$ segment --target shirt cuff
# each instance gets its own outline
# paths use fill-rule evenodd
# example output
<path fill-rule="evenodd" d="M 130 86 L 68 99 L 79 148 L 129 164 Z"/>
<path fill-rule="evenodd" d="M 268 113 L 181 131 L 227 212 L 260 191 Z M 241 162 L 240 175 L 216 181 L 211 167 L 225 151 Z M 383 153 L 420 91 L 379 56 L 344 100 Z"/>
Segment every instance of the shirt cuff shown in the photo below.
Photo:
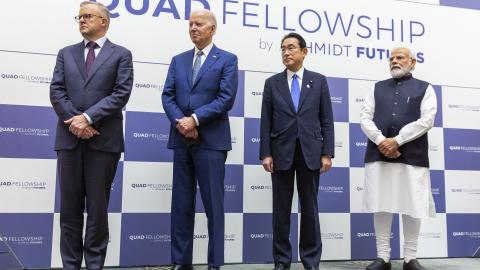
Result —
<path fill-rule="evenodd" d="M 92 119 L 85 113 L 82 113 L 82 114 L 87 120 L 90 125 L 94 124 L 93 123 Z"/>
<path fill-rule="evenodd" d="M 386 137 L 382 135 L 379 135 L 375 140 L 375 144 L 378 145 L 384 140 L 386 139 Z"/>
<path fill-rule="evenodd" d="M 199 122 L 196 115 L 195 114 L 194 112 L 191 116 L 193 117 L 196 123 L 196 126 L 199 126 Z"/>
<path fill-rule="evenodd" d="M 400 135 L 400 134 L 395 137 L 394 138 L 400 147 L 401 146 L 404 144 L 404 141 Z"/>

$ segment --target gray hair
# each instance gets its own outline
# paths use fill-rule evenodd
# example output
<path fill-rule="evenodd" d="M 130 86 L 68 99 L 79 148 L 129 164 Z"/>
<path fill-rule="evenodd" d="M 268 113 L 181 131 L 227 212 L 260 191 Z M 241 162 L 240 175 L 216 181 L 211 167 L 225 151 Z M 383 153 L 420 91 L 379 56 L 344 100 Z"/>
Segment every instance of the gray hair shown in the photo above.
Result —
<path fill-rule="evenodd" d="M 401 47 L 396 47 L 391 50 L 391 52 L 396 51 L 394 50 L 402 49 L 407 50 L 408 53 L 410 58 L 414 60 L 418 60 L 416 58 L 416 53 L 410 49 L 409 48 L 400 46 Z"/>
<path fill-rule="evenodd" d="M 108 8 L 103 4 L 98 2 L 88 1 L 84 1 L 80 3 L 80 7 L 83 7 L 87 5 L 92 5 L 96 6 L 99 12 L 103 18 L 107 20 L 107 29 L 108 29 L 110 22 L 110 14 Z"/>
<path fill-rule="evenodd" d="M 207 20 L 208 20 L 210 24 L 215 25 L 213 26 L 217 27 L 217 22 L 215 14 L 211 11 L 207 9 L 195 9 L 197 10 L 193 10 L 190 15 L 195 14 L 193 13 L 198 13 L 203 15 L 207 15 Z"/>

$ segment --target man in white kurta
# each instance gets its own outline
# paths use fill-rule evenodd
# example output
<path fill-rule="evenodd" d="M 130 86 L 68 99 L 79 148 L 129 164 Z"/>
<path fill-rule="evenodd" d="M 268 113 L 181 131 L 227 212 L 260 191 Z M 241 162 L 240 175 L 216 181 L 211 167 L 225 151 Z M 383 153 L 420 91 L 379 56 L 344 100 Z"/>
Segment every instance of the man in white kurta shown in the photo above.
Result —
<path fill-rule="evenodd" d="M 425 269 L 416 259 L 418 237 L 422 218 L 435 217 L 435 207 L 431 190 L 428 157 L 428 141 L 426 134 L 433 124 L 437 108 L 436 96 L 432 86 L 426 82 L 413 78 L 411 72 L 415 68 L 416 59 L 408 48 L 397 48 L 392 51 L 390 59 L 390 70 L 392 78 L 378 83 L 366 96 L 361 111 L 361 127 L 369 140 L 365 160 L 364 211 L 374 213 L 374 224 L 376 236 L 377 259 L 365 269 L 370 270 L 390 270 L 390 236 L 393 213 L 399 213 L 402 217 L 404 232 L 404 270 L 421 270 Z"/>

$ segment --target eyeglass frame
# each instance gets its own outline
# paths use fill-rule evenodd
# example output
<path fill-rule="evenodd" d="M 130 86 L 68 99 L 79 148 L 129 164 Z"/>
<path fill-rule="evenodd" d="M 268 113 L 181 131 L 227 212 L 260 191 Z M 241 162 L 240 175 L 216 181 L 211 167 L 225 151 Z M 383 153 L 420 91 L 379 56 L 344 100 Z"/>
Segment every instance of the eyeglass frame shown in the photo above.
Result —
<path fill-rule="evenodd" d="M 98 15 L 87 13 L 85 14 L 83 14 L 75 16 L 74 18 L 77 23 L 79 23 L 82 18 L 86 21 L 88 20 L 88 21 L 92 19 L 94 17 L 96 17 L 104 19 L 104 17 Z"/>

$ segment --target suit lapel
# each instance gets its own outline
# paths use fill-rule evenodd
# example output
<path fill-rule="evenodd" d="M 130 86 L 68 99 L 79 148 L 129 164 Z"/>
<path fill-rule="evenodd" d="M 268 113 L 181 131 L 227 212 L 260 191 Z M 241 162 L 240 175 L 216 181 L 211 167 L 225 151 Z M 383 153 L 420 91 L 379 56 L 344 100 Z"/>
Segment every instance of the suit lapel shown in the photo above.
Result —
<path fill-rule="evenodd" d="M 184 61 L 184 65 L 186 74 L 187 82 L 190 88 L 190 91 L 193 87 L 192 86 L 192 80 L 193 64 L 193 60 L 195 49 L 192 49 L 186 56 L 182 61 Z"/>
<path fill-rule="evenodd" d="M 298 110 L 299 112 L 305 100 L 307 95 L 311 92 L 311 87 L 310 82 L 312 79 L 310 72 L 305 69 L 304 70 L 304 74 L 303 74 L 301 90 L 300 95 L 299 103 L 298 108 Z"/>
<path fill-rule="evenodd" d="M 293 102 L 291 95 L 290 89 L 288 83 L 287 71 L 285 69 L 281 77 L 278 81 L 279 86 L 279 90 L 280 94 L 285 101 L 286 101 L 290 108 L 293 113 L 295 113 L 295 110 Z"/>
<path fill-rule="evenodd" d="M 196 80 L 193 84 L 192 89 L 197 85 L 199 81 L 203 76 L 211 67 L 218 59 L 220 56 L 220 54 L 215 45 L 214 44 L 206 59 L 202 65 L 197 75 Z"/>
<path fill-rule="evenodd" d="M 87 84 L 94 75 L 98 70 L 101 65 L 109 58 L 114 51 L 114 47 L 116 46 L 107 39 L 100 51 L 96 57 L 92 66 L 89 74 L 88 75 L 85 83 Z"/>
<path fill-rule="evenodd" d="M 85 55 L 84 57 L 85 51 L 84 53 L 85 47 L 84 42 L 82 41 L 73 47 L 73 52 L 72 50 L 73 57 L 79 70 L 81 75 L 84 81 L 86 79 L 85 60 Z"/>

